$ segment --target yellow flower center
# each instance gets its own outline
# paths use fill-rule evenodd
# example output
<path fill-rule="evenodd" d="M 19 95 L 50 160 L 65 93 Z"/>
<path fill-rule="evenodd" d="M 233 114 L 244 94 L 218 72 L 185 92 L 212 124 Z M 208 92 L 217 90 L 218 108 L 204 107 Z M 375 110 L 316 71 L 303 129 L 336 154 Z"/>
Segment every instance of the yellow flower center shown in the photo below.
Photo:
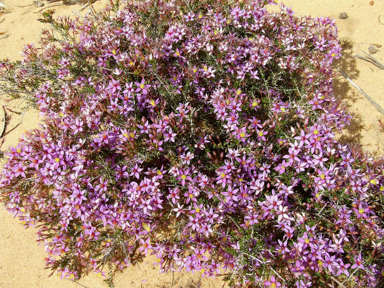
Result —
<path fill-rule="evenodd" d="M 186 179 L 186 175 L 182 175 L 181 177 L 184 181 Z"/>
<path fill-rule="evenodd" d="M 240 95 L 242 91 L 240 90 L 242 89 L 238 89 L 236 92 L 237 95 Z"/>
<path fill-rule="evenodd" d="M 148 224 L 147 223 L 143 223 L 143 227 L 145 230 L 149 232 L 150 230 L 150 228 Z"/>
<path fill-rule="evenodd" d="M 123 136 L 127 138 L 128 138 L 128 134 L 126 133 L 124 133 Z"/>
<path fill-rule="evenodd" d="M 276 284 L 275 283 L 271 283 L 270 287 L 275 288 L 276 288 Z"/>
<path fill-rule="evenodd" d="M 150 104 L 153 106 L 155 106 L 155 101 L 154 100 L 150 100 Z"/>
<path fill-rule="evenodd" d="M 364 213 L 364 209 L 359 209 L 359 214 L 363 214 Z"/>
<path fill-rule="evenodd" d="M 323 174 L 321 174 L 320 177 L 321 179 L 325 179 L 325 175 Z"/>
<path fill-rule="evenodd" d="M 310 241 L 307 237 L 307 239 L 305 239 L 305 241 L 308 245 Z"/>
<path fill-rule="evenodd" d="M 55 162 L 57 163 L 61 161 L 60 160 L 59 158 L 55 158 Z"/>
<path fill-rule="evenodd" d="M 376 179 L 372 179 L 370 182 L 371 184 L 376 185 L 378 184 L 376 183 L 378 183 Z"/>
<path fill-rule="evenodd" d="M 253 101 L 252 105 L 253 107 L 257 106 L 257 102 L 255 101 Z"/>
<path fill-rule="evenodd" d="M 223 173 L 221 173 L 221 177 L 224 178 L 226 175 Z"/>
<path fill-rule="evenodd" d="M 318 129 L 317 131 L 316 129 L 313 133 L 316 135 L 319 133 Z"/>
<path fill-rule="evenodd" d="M 243 131 L 240 135 L 240 137 L 244 138 L 245 137 L 245 133 Z"/>

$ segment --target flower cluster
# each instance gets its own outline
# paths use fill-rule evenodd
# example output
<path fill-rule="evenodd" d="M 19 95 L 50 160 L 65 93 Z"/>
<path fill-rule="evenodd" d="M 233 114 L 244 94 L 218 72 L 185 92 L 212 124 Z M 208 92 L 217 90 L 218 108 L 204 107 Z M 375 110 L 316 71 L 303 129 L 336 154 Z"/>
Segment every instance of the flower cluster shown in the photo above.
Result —
<path fill-rule="evenodd" d="M 384 232 L 383 217 L 384 191 L 383 160 L 375 161 L 357 148 L 338 144 L 334 135 L 351 119 L 332 92 L 332 61 L 340 56 L 336 27 L 330 18 L 295 17 L 291 9 L 281 4 L 280 12 L 269 13 L 264 6 L 275 1 L 244 1 L 231 5 L 224 0 L 165 1 L 150 0 L 143 3 L 131 3 L 121 10 L 108 9 L 83 19 L 54 19 L 48 11 L 41 20 L 51 24 L 62 38 L 49 31 L 43 33 L 41 51 L 31 45 L 24 49 L 24 61 L 12 63 L 6 60 L 0 63 L 1 88 L 35 103 L 44 116 L 44 122 L 38 130 L 27 132 L 16 148 L 11 148 L 0 180 L 1 198 L 7 209 L 22 220 L 26 227 L 38 224 L 38 236 L 49 254 L 45 265 L 74 280 L 92 271 L 98 273 L 107 264 L 113 272 L 140 261 L 146 253 L 157 255 L 161 271 L 177 270 L 202 271 L 205 276 L 215 276 L 227 270 L 227 280 L 235 287 L 319 287 L 331 282 L 356 287 L 374 287 L 382 278 L 384 258 Z"/>

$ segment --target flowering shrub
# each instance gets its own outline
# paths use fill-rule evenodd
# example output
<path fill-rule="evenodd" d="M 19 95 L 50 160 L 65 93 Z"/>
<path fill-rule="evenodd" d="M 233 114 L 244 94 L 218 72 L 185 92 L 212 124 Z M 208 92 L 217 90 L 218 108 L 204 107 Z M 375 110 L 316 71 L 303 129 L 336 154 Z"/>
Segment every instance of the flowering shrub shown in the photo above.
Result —
<path fill-rule="evenodd" d="M 350 120 L 332 93 L 332 60 L 341 56 L 334 21 L 327 18 L 294 17 L 291 9 L 282 5 L 279 13 L 268 13 L 264 6 L 275 1 L 246 1 L 230 5 L 225 0 L 189 1 L 150 0 L 144 3 L 134 3 L 115 13 L 111 8 L 83 19 L 54 19 L 48 11 L 41 20 L 56 28 L 43 34 L 41 51 L 30 44 L 24 51 L 24 60 L 20 62 L 1 61 L 2 88 L 16 97 L 23 97 L 36 104 L 45 117 L 40 129 L 26 133 L 17 147 L 10 149 L 0 182 L 2 200 L 9 211 L 22 220 L 26 227 L 37 225 L 39 241 L 45 244 L 47 252 L 46 265 L 66 277 L 76 280 L 92 271 L 100 273 L 103 266 L 109 265 L 111 286 L 114 272 L 139 261 L 148 253 L 156 254 L 161 271 L 177 270 L 202 271 L 205 276 L 215 276 L 226 270 L 227 279 L 234 287 L 319 287 L 332 283 L 342 286 L 374 287 L 381 278 L 383 263 L 383 160 L 375 161 L 356 148 L 338 144 L 333 135 Z"/>

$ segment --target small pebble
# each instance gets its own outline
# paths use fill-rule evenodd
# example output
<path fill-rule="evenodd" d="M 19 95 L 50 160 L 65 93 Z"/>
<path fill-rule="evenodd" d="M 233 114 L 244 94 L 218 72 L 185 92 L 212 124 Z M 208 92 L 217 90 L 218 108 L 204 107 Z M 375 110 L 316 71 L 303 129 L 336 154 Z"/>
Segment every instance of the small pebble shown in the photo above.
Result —
<path fill-rule="evenodd" d="M 341 14 L 340 12 L 339 19 L 344 19 L 348 18 L 348 16 L 346 12 L 342 12 Z"/>
<path fill-rule="evenodd" d="M 370 46 L 369 46 L 368 50 L 370 54 L 373 54 L 377 52 L 378 50 L 372 45 Z"/>

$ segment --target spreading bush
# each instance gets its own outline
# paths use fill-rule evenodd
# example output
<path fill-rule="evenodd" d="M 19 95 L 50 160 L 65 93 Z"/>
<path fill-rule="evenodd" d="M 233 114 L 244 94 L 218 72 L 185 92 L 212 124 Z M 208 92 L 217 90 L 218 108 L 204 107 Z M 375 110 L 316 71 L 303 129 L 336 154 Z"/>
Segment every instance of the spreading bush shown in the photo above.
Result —
<path fill-rule="evenodd" d="M 46 259 L 46 266 L 66 277 L 75 280 L 93 271 L 99 274 L 106 264 L 110 271 L 108 279 L 110 286 L 115 272 L 140 261 L 147 253 L 156 254 L 162 272 L 173 270 L 202 271 L 206 277 L 223 273 L 233 287 L 324 287 L 333 283 L 342 287 L 373 287 L 382 279 L 383 255 L 383 161 L 370 158 L 355 147 L 338 144 L 334 135 L 351 119 L 334 95 L 332 88 L 332 61 L 341 55 L 334 20 L 327 18 L 295 17 L 291 9 L 281 4 L 280 12 L 270 13 L 263 7 L 274 2 L 261 0 L 230 3 L 224 0 L 151 0 L 142 3 L 131 3 L 121 10 L 112 7 L 85 17 L 53 19 L 51 12 L 45 12 L 40 21 L 52 24 L 54 30 L 42 32 L 41 50 L 29 44 L 24 50 L 24 61 L 3 60 L 0 65 L 1 88 L 15 97 L 21 97 L 36 105 L 44 116 L 44 123 L 37 129 L 24 134 L 18 146 L 10 149 L 1 178 L 1 198 L 8 210 L 21 219 L 26 227 L 38 225 L 38 240 L 44 244 L 49 255 Z"/>

